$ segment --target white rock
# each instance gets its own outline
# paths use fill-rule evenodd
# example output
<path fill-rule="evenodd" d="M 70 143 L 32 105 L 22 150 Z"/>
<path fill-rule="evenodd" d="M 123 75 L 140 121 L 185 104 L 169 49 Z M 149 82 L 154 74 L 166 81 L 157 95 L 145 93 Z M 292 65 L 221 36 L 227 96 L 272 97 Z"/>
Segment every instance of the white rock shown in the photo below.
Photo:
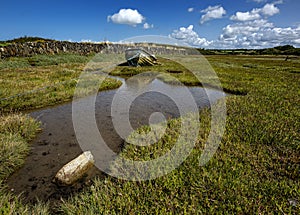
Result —
<path fill-rule="evenodd" d="M 62 185 L 70 185 L 72 184 L 79 179 L 92 167 L 94 163 L 94 159 L 92 154 L 90 151 L 86 151 L 62 167 L 57 173 L 54 179 L 55 182 Z"/>

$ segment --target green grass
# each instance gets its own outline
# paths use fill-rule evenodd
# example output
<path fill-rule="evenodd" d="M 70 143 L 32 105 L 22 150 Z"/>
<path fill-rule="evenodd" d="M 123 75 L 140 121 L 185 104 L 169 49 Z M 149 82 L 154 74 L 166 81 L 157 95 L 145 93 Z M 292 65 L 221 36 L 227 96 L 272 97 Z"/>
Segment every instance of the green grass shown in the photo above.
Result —
<path fill-rule="evenodd" d="M 84 64 L 88 62 L 92 57 L 92 55 L 90 56 L 85 56 L 76 54 L 66 53 L 61 53 L 63 54 L 49 55 L 37 55 L 30 57 L 12 57 L 5 59 L 1 59 L 0 62 L 0 69 L 8 69 L 21 68 L 33 66 L 51 66 L 61 64 Z"/>
<path fill-rule="evenodd" d="M 282 58 L 263 56 L 207 56 L 208 60 L 217 73 L 224 88 L 229 91 L 245 95 L 239 96 L 234 95 L 226 97 L 227 109 L 227 120 L 225 133 L 217 152 L 207 165 L 199 166 L 199 159 L 210 130 L 210 109 L 200 111 L 201 127 L 196 146 L 186 161 L 178 168 L 169 174 L 154 180 L 139 182 L 126 181 L 108 176 L 104 179 L 95 179 L 93 185 L 82 192 L 73 196 L 57 205 L 53 211 L 65 214 L 194 214 L 202 213 L 207 214 L 213 213 L 242 214 L 298 214 L 300 210 L 300 182 L 299 178 L 300 166 L 300 112 L 299 108 L 300 98 L 300 80 L 298 71 L 300 67 L 300 60 L 286 61 Z M 172 147 L 177 138 L 180 119 L 169 120 L 166 133 L 160 141 L 150 147 L 142 147 L 126 144 L 122 152 L 122 156 L 138 160 L 148 160 L 160 156 Z M 2 208 L 7 211 L 19 211 L 34 210 L 30 206 L 22 205 L 17 198 L 0 189 Z M 20 152 L 16 149 L 22 147 L 17 145 L 11 149 L 14 154 L 10 169 L 5 171 L 5 165 L 0 165 L 5 176 L 13 171 L 22 162 L 24 154 L 19 158 L 14 159 Z M 186 80 L 186 84 L 194 85 L 195 79 L 186 70 L 181 73 L 169 72 L 180 80 Z M 154 67 L 160 72 L 181 71 L 180 65 L 167 65 L 172 62 L 164 61 L 162 67 Z M 149 68 L 135 68 L 131 71 L 125 71 L 127 76 L 149 71 Z M 49 212 L 47 205 L 42 203 L 32 207 L 39 212 Z M 137 132 L 151 133 L 151 128 L 142 126 Z M 125 67 L 121 67 L 112 72 L 116 75 L 120 75 Z M 59 65 L 55 68 L 70 66 L 72 70 L 76 70 L 78 65 Z M 18 142 L 22 135 L 15 137 L 5 136 L 5 138 L 12 138 L 13 142 Z M 11 126 L 3 126 L 2 131 Z M 155 138 L 155 134 L 151 134 L 150 138 Z M 22 80 L 22 74 L 17 78 Z M 41 66 L 44 70 L 48 68 Z M 58 75 L 58 79 L 63 76 Z"/>
<path fill-rule="evenodd" d="M 226 130 L 219 148 L 211 161 L 204 167 L 199 166 L 199 158 L 209 131 L 209 110 L 202 110 L 201 115 L 202 127 L 197 145 L 187 160 L 178 168 L 171 173 L 158 179 L 142 182 L 131 182 L 108 177 L 104 180 L 95 180 L 94 185 L 86 191 L 71 198 L 61 205 L 61 211 L 66 214 L 86 213 L 93 214 L 120 214 L 153 213 L 186 214 L 206 213 L 251 214 L 264 213 L 297 214 L 300 210 L 300 182 L 299 178 L 300 164 L 300 141 L 299 137 L 300 125 L 300 114 L 298 106 L 300 99 L 299 87 L 300 83 L 299 74 L 289 72 L 299 68 L 300 61 L 288 62 L 281 60 L 272 60 L 267 57 L 255 57 L 209 56 L 208 59 L 218 74 L 224 87 L 234 92 L 246 92 L 247 96 L 233 96 L 227 97 L 227 119 Z M 138 160 L 148 160 L 160 155 L 171 147 L 176 139 L 178 120 L 170 120 L 166 135 L 152 147 L 138 147 L 134 145 L 126 145 L 122 152 L 122 156 Z M 149 132 L 149 127 L 143 127 L 139 132 Z M 242 66 L 246 64 L 254 66 Z"/>
<path fill-rule="evenodd" d="M 77 84 L 79 76 L 84 69 L 85 64 L 91 59 L 91 56 L 82 56 L 74 54 L 60 54 L 58 55 L 39 55 L 29 58 L 12 58 L 0 61 L 0 106 L 2 110 L 6 112 L 20 110 L 26 110 L 39 108 L 57 104 L 69 101 L 73 98 L 74 90 Z M 98 90 L 104 90 L 118 88 L 122 82 L 107 78 Z M 30 66 L 30 61 L 35 62 L 35 66 Z"/>
<path fill-rule="evenodd" d="M 4 42 L 0 42 L 0 47 L 4 47 L 10 45 L 10 43 Z"/>
<path fill-rule="evenodd" d="M 38 132 L 41 124 L 37 122 L 33 119 L 24 114 L 2 114 L 0 117 L 0 185 L 0 214 L 45 214 L 49 209 L 48 204 L 44 203 L 39 203 L 35 205 L 23 205 L 19 198 L 11 193 L 8 192 L 5 183 L 5 181 L 9 175 L 22 166 L 25 158 L 29 151 L 29 147 L 28 142 L 35 137 L 36 132 Z"/>
<path fill-rule="evenodd" d="M 28 151 L 28 146 L 26 143 L 34 137 L 36 132 L 39 128 L 39 124 L 32 119 L 25 115 L 21 114 L 11 114 L 7 115 L 1 115 L 0 120 L 1 154 L 0 159 L 2 164 L 0 170 L 0 178 L 2 179 L 12 173 L 10 169 L 15 169 L 23 163 L 23 160 Z"/>

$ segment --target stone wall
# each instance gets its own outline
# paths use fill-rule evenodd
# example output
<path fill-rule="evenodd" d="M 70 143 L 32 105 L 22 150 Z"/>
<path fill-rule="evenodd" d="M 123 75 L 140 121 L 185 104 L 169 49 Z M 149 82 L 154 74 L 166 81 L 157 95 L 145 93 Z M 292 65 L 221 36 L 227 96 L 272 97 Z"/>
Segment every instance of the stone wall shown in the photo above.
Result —
<path fill-rule="evenodd" d="M 28 57 L 39 54 L 46 54 L 69 53 L 77 53 L 83 55 L 87 55 L 93 53 L 124 53 L 125 50 L 129 48 L 142 48 L 147 51 L 156 55 L 163 54 L 181 54 L 186 55 L 194 53 L 194 49 L 182 47 L 173 46 L 156 44 L 148 44 L 144 43 L 136 44 L 126 44 L 104 43 L 97 43 L 99 44 L 91 43 L 82 43 L 59 41 L 55 41 L 51 42 L 35 42 L 19 43 L 11 44 L 6 46 L 0 47 L 0 59 L 11 57 Z"/>
<path fill-rule="evenodd" d="M 2 47 L 0 47 L 0 58 L 15 57 L 27 57 L 39 54 L 53 54 L 70 52 L 71 53 L 76 53 L 84 55 L 92 53 L 96 53 L 99 52 L 104 49 L 106 45 L 104 44 L 96 44 L 80 43 L 64 42 L 57 41 L 53 42 L 38 42 L 16 43 L 12 44 Z"/>

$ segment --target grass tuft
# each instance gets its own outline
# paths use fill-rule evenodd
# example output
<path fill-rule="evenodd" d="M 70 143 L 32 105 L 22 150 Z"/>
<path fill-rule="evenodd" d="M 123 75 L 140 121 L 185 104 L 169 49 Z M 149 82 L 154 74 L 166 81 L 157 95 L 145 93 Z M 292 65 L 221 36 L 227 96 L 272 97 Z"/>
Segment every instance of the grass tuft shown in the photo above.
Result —
<path fill-rule="evenodd" d="M 47 203 L 39 203 L 35 205 L 25 205 L 21 202 L 20 197 L 13 194 L 9 192 L 5 185 L 5 181 L 7 177 L 23 165 L 25 158 L 29 151 L 29 147 L 28 143 L 35 135 L 37 131 L 38 133 L 41 124 L 28 116 L 24 114 L 19 114 L 15 114 L 1 115 L 0 118 L 0 214 L 49 214 L 49 207 Z"/>

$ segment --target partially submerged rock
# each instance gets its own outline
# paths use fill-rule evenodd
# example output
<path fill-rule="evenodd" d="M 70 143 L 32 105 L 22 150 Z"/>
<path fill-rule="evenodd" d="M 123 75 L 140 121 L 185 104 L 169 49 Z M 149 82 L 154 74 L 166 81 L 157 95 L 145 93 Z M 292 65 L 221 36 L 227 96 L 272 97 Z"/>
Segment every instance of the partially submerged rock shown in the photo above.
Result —
<path fill-rule="evenodd" d="M 57 173 L 54 179 L 54 182 L 60 185 L 71 185 L 79 179 L 83 177 L 86 172 L 92 167 L 94 163 L 94 159 L 92 154 L 90 151 L 86 151 L 62 167 Z"/>

